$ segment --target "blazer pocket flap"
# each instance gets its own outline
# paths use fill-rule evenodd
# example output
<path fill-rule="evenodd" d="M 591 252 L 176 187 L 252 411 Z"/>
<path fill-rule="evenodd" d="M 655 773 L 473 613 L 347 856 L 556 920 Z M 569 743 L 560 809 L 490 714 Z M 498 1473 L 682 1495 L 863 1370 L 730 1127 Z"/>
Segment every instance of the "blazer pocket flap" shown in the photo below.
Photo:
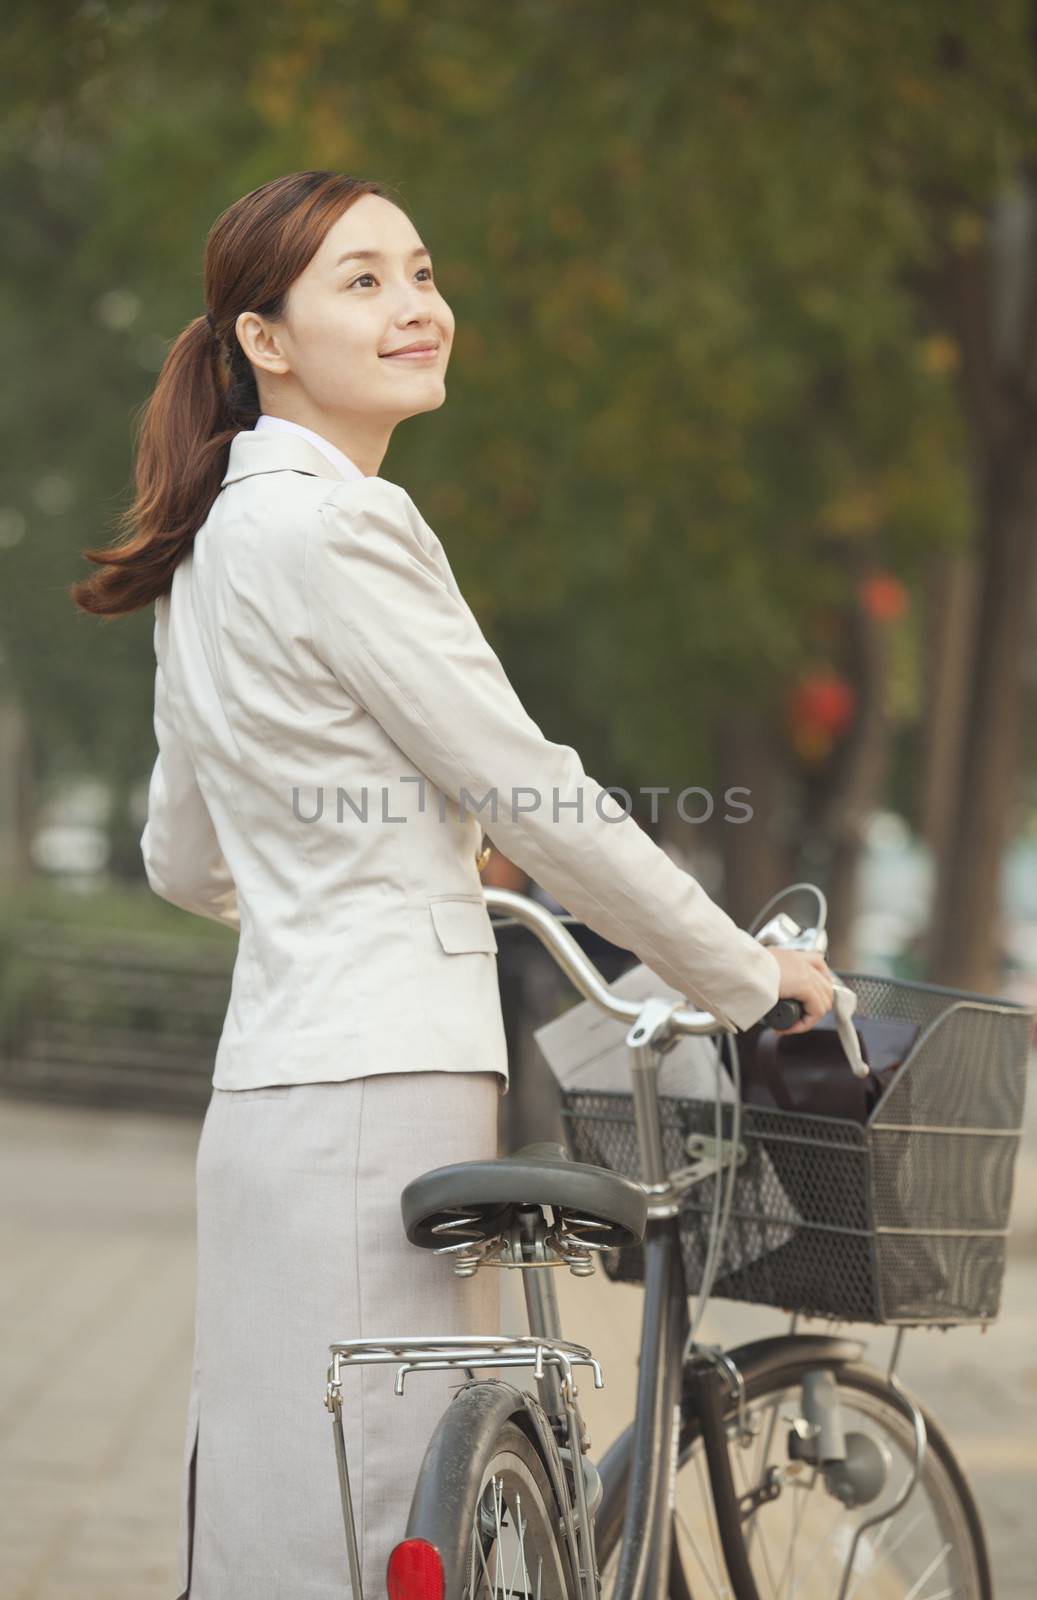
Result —
<path fill-rule="evenodd" d="M 433 923 L 442 948 L 448 953 L 460 953 L 476 951 L 496 952 L 498 948 L 491 920 L 483 897 L 443 896 L 429 901 Z"/>

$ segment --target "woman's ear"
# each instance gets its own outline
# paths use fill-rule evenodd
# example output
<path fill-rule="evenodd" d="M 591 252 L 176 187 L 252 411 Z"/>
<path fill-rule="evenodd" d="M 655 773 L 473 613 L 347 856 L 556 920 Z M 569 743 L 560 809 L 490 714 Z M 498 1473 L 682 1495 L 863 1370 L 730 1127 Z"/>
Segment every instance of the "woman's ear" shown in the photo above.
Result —
<path fill-rule="evenodd" d="M 288 360 L 281 349 L 277 332 L 254 312 L 242 312 L 236 319 L 235 332 L 242 349 L 253 366 L 265 372 L 282 375 L 290 370 Z"/>

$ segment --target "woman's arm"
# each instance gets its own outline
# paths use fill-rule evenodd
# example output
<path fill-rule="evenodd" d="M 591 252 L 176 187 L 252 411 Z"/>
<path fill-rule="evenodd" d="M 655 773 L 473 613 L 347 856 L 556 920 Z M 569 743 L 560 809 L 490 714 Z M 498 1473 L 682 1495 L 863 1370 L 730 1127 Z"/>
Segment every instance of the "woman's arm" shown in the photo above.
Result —
<path fill-rule="evenodd" d="M 140 842 L 148 882 L 155 893 L 180 908 L 240 929 L 240 919 L 235 885 L 219 845 L 208 808 L 199 787 L 190 750 L 174 726 L 168 707 L 165 680 L 160 661 L 156 665 L 154 725 L 159 749 L 149 783 L 147 819 Z"/>
<path fill-rule="evenodd" d="M 494 844 L 591 928 L 652 966 L 665 981 L 728 1024 L 744 1029 L 759 1019 L 778 999 L 780 972 L 776 959 L 711 900 L 696 879 L 678 867 L 585 771 L 575 749 L 549 740 L 526 712 L 450 574 L 441 546 L 402 487 L 375 477 L 338 485 L 320 507 L 320 523 L 306 536 L 304 578 L 314 649 L 346 690 L 370 712 L 409 759 L 440 790 L 475 815 Z"/>

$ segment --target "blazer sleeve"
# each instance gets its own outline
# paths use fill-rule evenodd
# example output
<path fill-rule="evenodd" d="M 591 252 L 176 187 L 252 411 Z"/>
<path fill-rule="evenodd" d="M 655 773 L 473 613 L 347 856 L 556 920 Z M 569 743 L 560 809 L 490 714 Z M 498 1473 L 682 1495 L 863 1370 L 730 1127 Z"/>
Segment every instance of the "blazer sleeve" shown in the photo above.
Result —
<path fill-rule="evenodd" d="M 240 930 L 240 918 L 235 884 L 220 847 L 206 802 L 198 785 L 190 749 L 175 727 L 168 708 L 166 685 L 161 662 L 156 663 L 154 722 L 158 751 L 149 782 L 147 818 L 140 843 L 147 879 L 152 890 L 173 905 Z"/>
<path fill-rule="evenodd" d="M 438 541 L 403 488 L 379 477 L 336 485 L 305 538 L 303 579 L 315 652 L 349 694 L 371 714 L 415 767 L 480 823 L 492 842 L 597 933 L 636 954 L 674 988 L 730 1027 L 745 1028 L 756 1022 L 778 999 L 780 969 L 773 955 L 713 902 L 696 879 L 678 866 L 585 770 L 575 749 L 549 740 L 529 716 L 454 581 Z"/>

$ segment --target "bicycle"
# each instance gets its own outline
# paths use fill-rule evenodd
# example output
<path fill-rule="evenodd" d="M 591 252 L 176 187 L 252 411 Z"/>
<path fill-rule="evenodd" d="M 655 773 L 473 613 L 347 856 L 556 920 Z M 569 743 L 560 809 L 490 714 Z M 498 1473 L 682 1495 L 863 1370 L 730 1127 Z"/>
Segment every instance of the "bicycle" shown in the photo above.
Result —
<path fill-rule="evenodd" d="M 421 1175 L 400 1196 L 404 1226 L 412 1243 L 441 1252 L 462 1276 L 491 1265 L 522 1270 L 530 1336 L 364 1338 L 333 1342 L 325 1398 L 332 1419 L 352 1593 L 363 1600 L 342 1418 L 341 1375 L 347 1363 L 395 1364 L 398 1395 L 409 1372 L 453 1367 L 465 1376 L 425 1453 L 403 1538 L 388 1562 L 388 1600 L 678 1600 L 731 1594 L 738 1600 L 992 1599 L 991 1576 L 980 1517 L 966 1478 L 938 1424 L 896 1378 L 905 1327 L 991 1320 L 996 1314 L 1033 1013 L 1017 1004 L 930 986 L 836 974 L 881 1011 L 917 1014 L 924 1028 L 867 1128 L 757 1113 L 741 1104 L 737 1046 L 715 1017 L 664 997 L 632 1002 L 612 993 L 560 919 L 535 902 L 508 890 L 485 888 L 487 906 L 523 924 L 541 940 L 581 995 L 628 1024 L 631 1094 L 567 1094 L 564 1111 L 577 1161 L 560 1145 L 531 1145 L 502 1160 L 460 1163 Z M 574 1372 L 584 1366 L 602 1387 L 601 1367 L 589 1348 L 563 1339 L 550 1267 L 589 1275 L 599 1259 L 610 1276 L 645 1282 L 635 1419 L 596 1465 L 590 1460 Z M 929 1151 L 956 1151 L 954 1189 L 982 1195 L 983 1225 L 912 1227 L 911 1137 Z M 718 1049 L 716 1106 L 659 1096 L 660 1058 L 683 1036 L 714 1035 L 729 1046 L 733 1098 L 724 1103 Z M 728 1351 L 702 1346 L 695 1335 L 712 1289 L 793 1311 L 789 1332 Z M 873 1270 L 868 1305 L 815 1274 L 806 1305 L 788 1298 L 807 1281 L 780 1252 L 802 1234 L 808 1253 L 830 1232 L 839 1261 L 864 1249 Z M 991 1078 L 980 1127 L 974 1100 L 927 1123 L 929 1063 L 951 1060 L 941 1092 L 971 1051 L 983 1051 Z M 798 1312 L 895 1325 L 893 1353 L 884 1372 L 864 1364 L 861 1340 L 797 1331 Z M 842 1162 L 819 1222 L 790 1178 L 790 1158 L 808 1171 Z M 764 941 L 825 950 L 823 896 L 818 926 L 803 930 L 782 914 L 759 935 Z M 899 1174 L 894 1226 L 875 1222 L 888 1176 Z M 535 1394 L 477 1370 L 532 1368 Z M 869 1228 L 843 1226 L 849 1192 L 867 1198 Z M 803 1013 L 797 1002 L 780 1001 L 762 1021 L 785 1029 Z M 922 1187 L 927 1205 L 946 1199 L 933 1189 L 934 1157 Z M 978 1162 L 974 1184 L 961 1173 Z"/>

